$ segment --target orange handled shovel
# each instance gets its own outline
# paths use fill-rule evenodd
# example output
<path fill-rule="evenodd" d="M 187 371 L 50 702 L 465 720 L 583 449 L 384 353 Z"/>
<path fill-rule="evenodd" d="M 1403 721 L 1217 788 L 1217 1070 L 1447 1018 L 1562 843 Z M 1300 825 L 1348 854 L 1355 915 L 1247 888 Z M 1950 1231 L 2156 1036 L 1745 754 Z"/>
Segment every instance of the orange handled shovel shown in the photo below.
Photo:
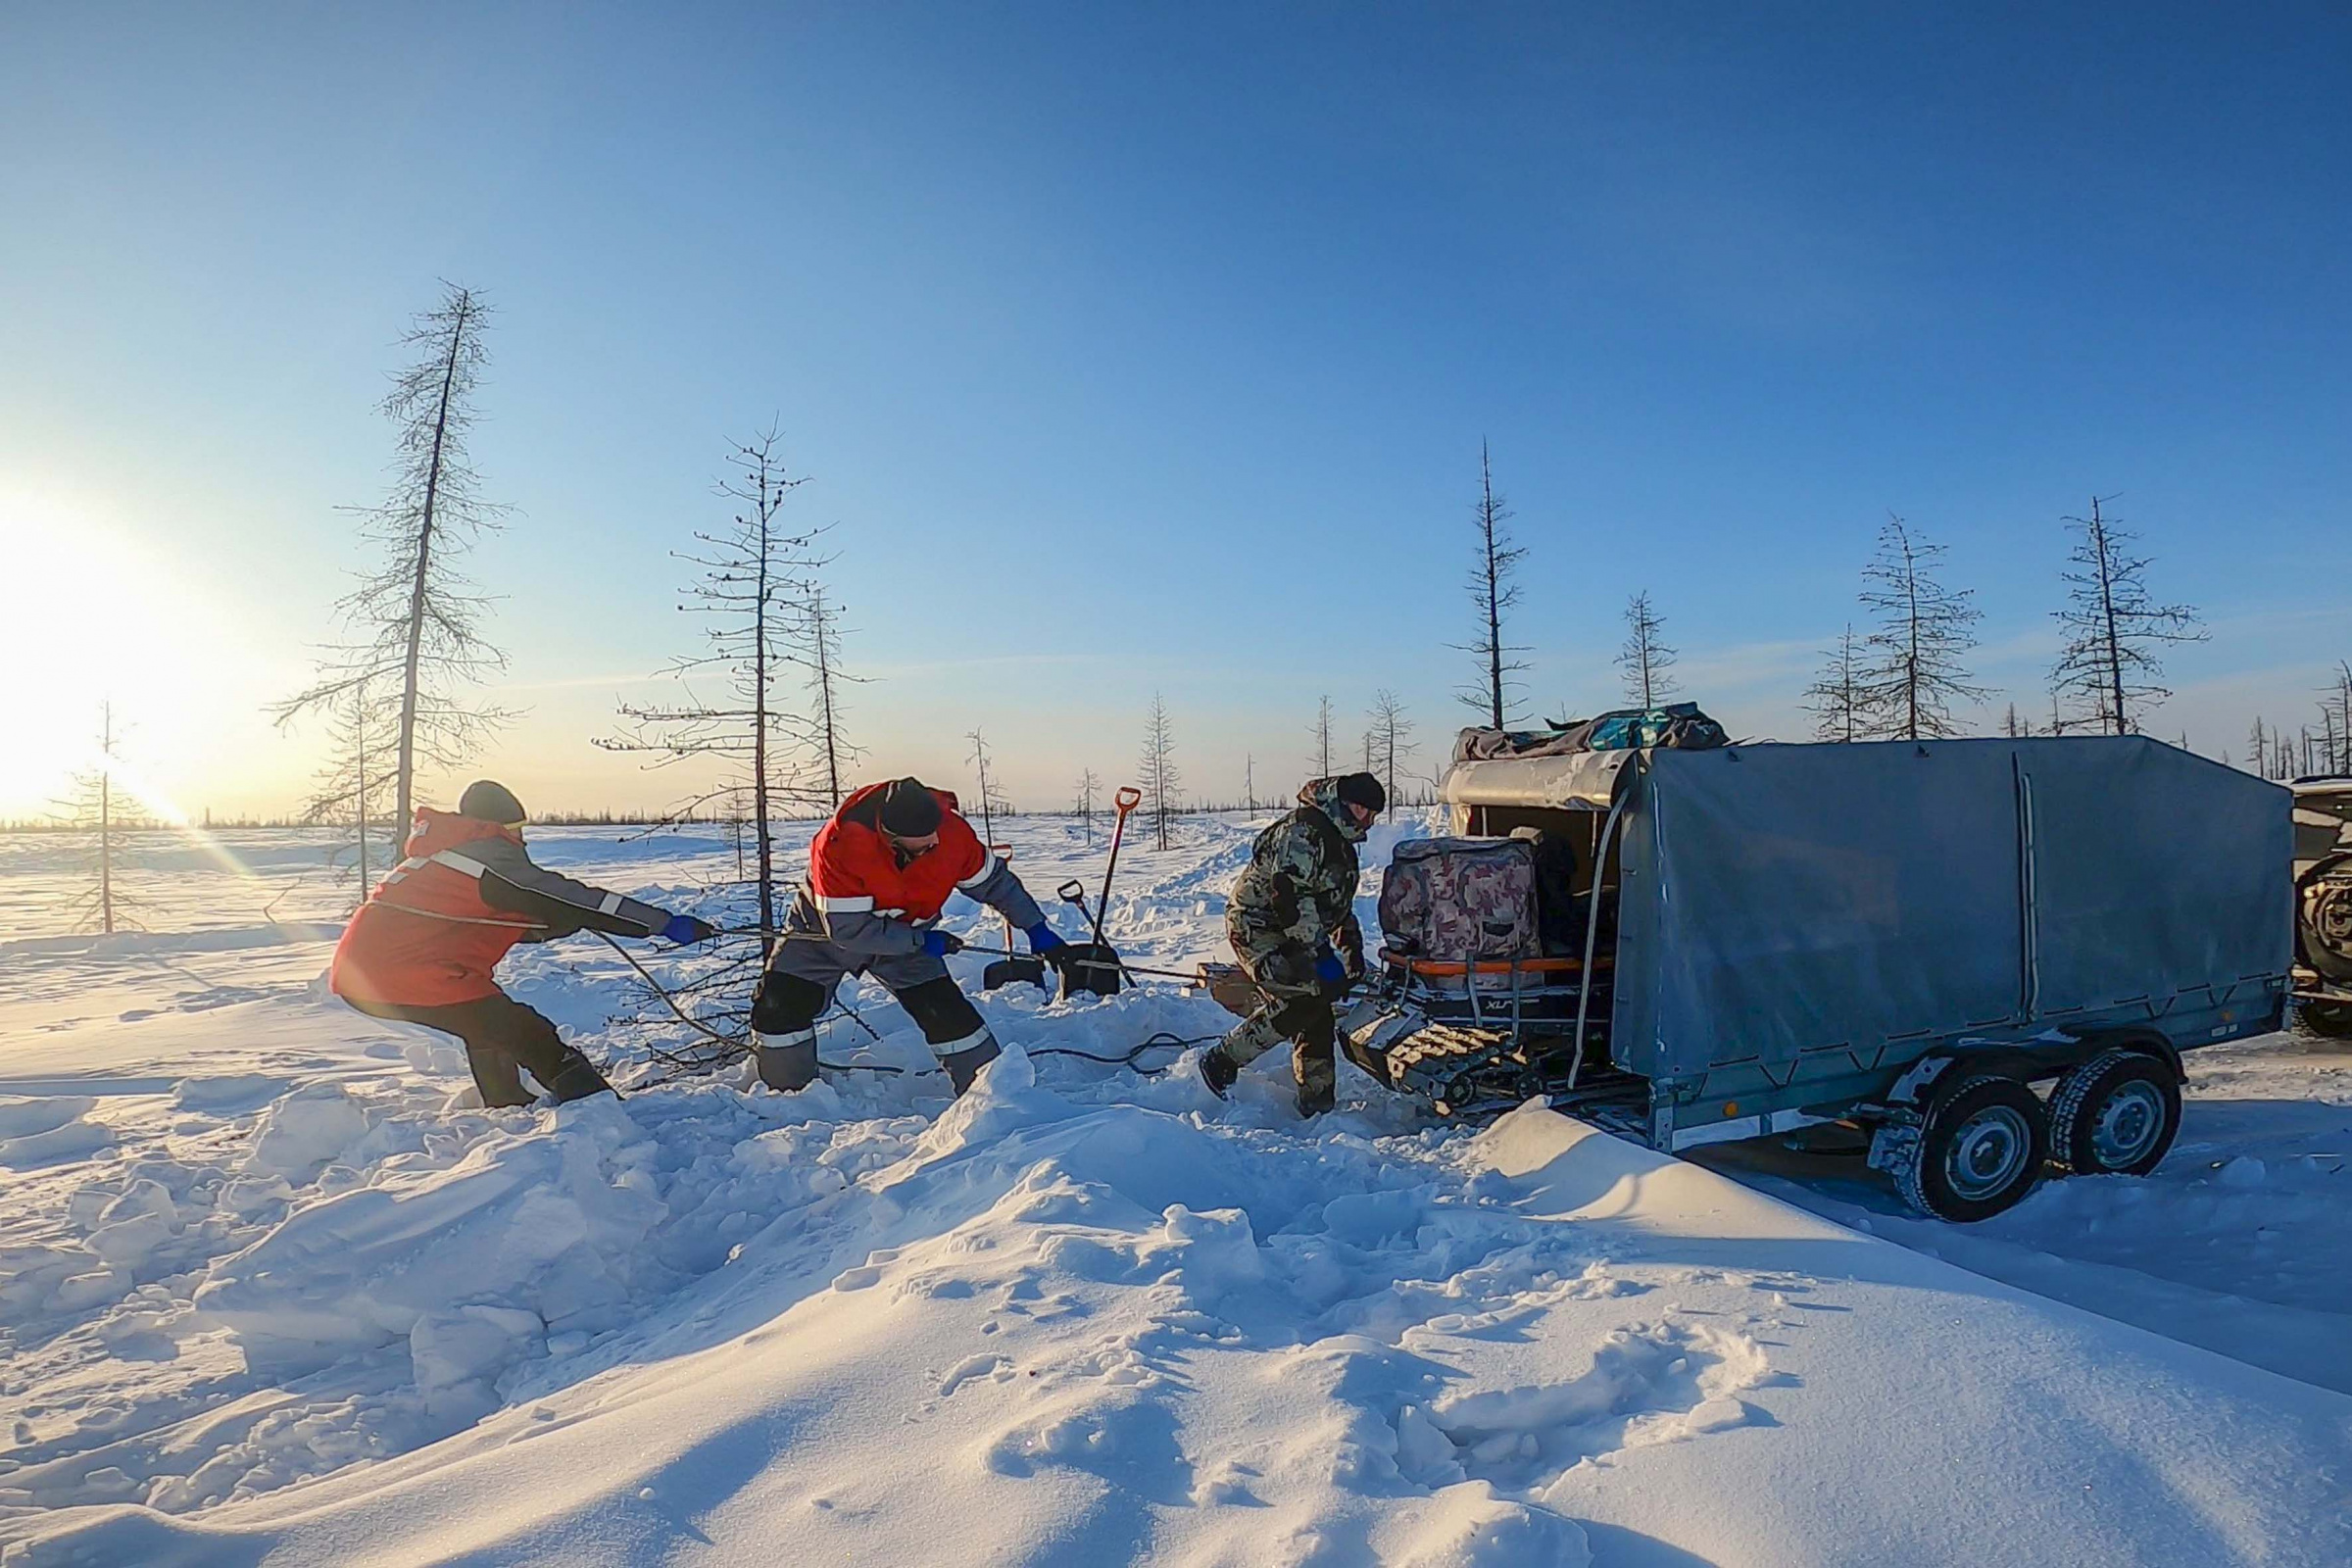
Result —
<path fill-rule="evenodd" d="M 1102 938 L 1102 922 L 1106 914 L 1108 897 L 1123 837 L 1124 825 L 1130 813 L 1141 804 L 1142 792 L 1134 787 L 1124 787 L 1115 792 L 1114 803 L 1116 817 L 1102 890 L 1095 911 L 1092 935 L 1095 943 L 1101 945 Z"/>
<path fill-rule="evenodd" d="M 1115 951 L 1102 941 L 1102 926 L 1127 816 L 1142 803 L 1141 791 L 1130 787 L 1118 790 L 1113 799 L 1117 816 L 1101 897 L 1093 913 L 1092 938 L 1088 943 L 1070 945 L 1060 959 L 1065 1002 L 1077 994 L 1115 995 L 1124 984 L 1123 967 Z M 1081 891 L 1073 884 L 1065 891 L 1064 896 Z M 1083 894 L 1075 901 L 1084 912 Z"/>

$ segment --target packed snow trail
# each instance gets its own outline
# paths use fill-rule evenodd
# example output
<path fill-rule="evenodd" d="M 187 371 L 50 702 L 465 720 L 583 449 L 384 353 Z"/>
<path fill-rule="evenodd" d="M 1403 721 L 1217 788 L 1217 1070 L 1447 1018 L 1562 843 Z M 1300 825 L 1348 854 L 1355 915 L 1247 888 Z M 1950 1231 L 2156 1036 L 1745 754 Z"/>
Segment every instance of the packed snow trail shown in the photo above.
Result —
<path fill-rule="evenodd" d="M 795 1098 L 696 1079 L 551 1110 L 466 1110 L 454 1045 L 362 1018 L 318 993 L 316 932 L 247 931 L 0 948 L 8 1046 L 0 1070 L 9 1454 L 0 1464 L 0 1535 L 9 1563 L 1002 1561 L 1235 1563 L 2340 1562 L 2352 1558 L 2342 1502 L 2352 1467 L 2352 1398 L 2011 1289 L 1535 1110 L 1472 1136 L 1343 1076 L 1341 1113 L 1301 1127 L 1272 1059 L 1221 1105 L 1188 1069 L 1150 1079 L 1019 1048 L 1120 1050 L 1153 1032 L 1213 1033 L 1214 1006 L 1160 987 L 1066 1007 L 1023 988 L 982 1001 L 1009 1053 L 955 1105 L 938 1078 L 845 1074 Z M 1246 829 L 1207 821 L 1170 853 L 1137 855 L 1110 929 L 1144 962 L 1207 957 Z M 544 834 L 542 855 L 646 896 L 685 902 L 725 847 L 619 846 Z M 597 1046 L 619 962 L 575 945 L 517 956 L 518 990 Z M 869 991 L 858 1003 L 885 1039 L 836 1033 L 826 1054 L 926 1066 L 919 1035 Z M 1060 823 L 1019 823 L 1017 866 L 1044 887 L 1099 864 Z"/>

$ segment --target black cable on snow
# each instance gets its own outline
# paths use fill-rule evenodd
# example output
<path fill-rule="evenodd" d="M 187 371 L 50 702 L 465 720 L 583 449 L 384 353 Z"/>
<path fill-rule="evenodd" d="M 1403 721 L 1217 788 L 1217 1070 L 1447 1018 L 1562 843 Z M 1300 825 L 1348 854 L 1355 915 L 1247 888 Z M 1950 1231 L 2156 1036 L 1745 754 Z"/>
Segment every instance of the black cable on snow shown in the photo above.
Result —
<path fill-rule="evenodd" d="M 613 950 L 640 977 L 677 1018 L 698 1033 L 727 1049 L 729 1056 L 716 1061 L 701 1061 L 659 1051 L 654 1053 L 677 1069 L 671 1075 L 641 1087 L 661 1087 L 693 1073 L 708 1072 L 750 1051 L 750 1043 L 729 1037 L 689 1014 L 653 974 L 610 934 L 600 930 L 592 932 Z M 1106 1055 L 1071 1048 L 1035 1048 L 1026 1053 L 1031 1056 L 1064 1056 L 1131 1069 L 1142 1076 L 1155 1076 L 1167 1071 L 1169 1066 L 1146 1067 L 1137 1059 L 1147 1052 L 1162 1048 L 1183 1049 L 1222 1038 L 1219 1034 L 1181 1038 L 1168 1031 L 1158 1031 L 1120 1055 Z M 945 1072 L 942 1068 L 909 1068 L 879 1063 L 820 1061 L 819 1069 L 898 1075 L 930 1076 Z M 835 997 L 830 1005 L 838 1007 L 878 1044 L 883 1037 L 855 1010 Z"/>

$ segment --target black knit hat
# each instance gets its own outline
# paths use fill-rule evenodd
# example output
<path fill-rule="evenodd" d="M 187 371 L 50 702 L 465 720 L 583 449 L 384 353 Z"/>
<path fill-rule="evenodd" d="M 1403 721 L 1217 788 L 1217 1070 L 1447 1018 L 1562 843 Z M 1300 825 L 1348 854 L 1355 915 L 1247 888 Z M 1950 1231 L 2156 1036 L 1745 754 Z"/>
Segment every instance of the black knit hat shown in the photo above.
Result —
<path fill-rule="evenodd" d="M 1362 807 L 1376 815 L 1385 810 L 1387 803 L 1386 792 L 1377 776 L 1371 773 L 1358 771 L 1340 776 L 1336 781 L 1336 793 L 1343 802 Z"/>
<path fill-rule="evenodd" d="M 506 825 L 516 825 L 526 820 L 527 813 L 515 796 L 503 785 L 491 780 L 477 780 L 466 788 L 459 802 L 459 813 L 466 817 Z"/>
<path fill-rule="evenodd" d="M 901 838 L 924 838 L 937 831 L 942 821 L 942 810 L 937 797 L 929 788 L 911 777 L 892 781 L 882 792 L 879 799 L 878 821 L 884 831 Z"/>

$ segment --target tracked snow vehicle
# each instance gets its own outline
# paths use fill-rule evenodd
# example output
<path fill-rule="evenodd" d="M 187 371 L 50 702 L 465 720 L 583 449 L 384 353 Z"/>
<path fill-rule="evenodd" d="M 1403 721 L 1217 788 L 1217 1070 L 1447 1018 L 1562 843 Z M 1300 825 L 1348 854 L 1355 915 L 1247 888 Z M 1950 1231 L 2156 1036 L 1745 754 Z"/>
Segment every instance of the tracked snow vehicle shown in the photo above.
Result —
<path fill-rule="evenodd" d="M 1379 965 L 1343 1023 L 1343 1050 L 1376 1079 L 1454 1116 L 1490 1112 L 1542 1093 L 1560 1108 L 1665 1152 L 1838 1122 L 1870 1135 L 1870 1157 L 1918 1208 L 1951 1220 L 1982 1219 L 2020 1200 L 2046 1169 L 2142 1173 L 2161 1160 L 2179 1127 L 2182 1050 L 2278 1028 L 2289 994 L 2293 929 L 2287 812 L 2278 787 L 2143 737 L 1795 745 L 1656 744 L 1590 750 L 1549 737 L 1468 731 L 1443 787 L 1455 833 L 1388 872 Z M 1492 912 L 1525 882 L 1536 907 Z"/>
<path fill-rule="evenodd" d="M 2296 928 L 2295 1003 L 2298 1019 L 2314 1033 L 2337 1037 L 2352 1036 L 2352 776 L 2298 779 L 2292 789 Z"/>

